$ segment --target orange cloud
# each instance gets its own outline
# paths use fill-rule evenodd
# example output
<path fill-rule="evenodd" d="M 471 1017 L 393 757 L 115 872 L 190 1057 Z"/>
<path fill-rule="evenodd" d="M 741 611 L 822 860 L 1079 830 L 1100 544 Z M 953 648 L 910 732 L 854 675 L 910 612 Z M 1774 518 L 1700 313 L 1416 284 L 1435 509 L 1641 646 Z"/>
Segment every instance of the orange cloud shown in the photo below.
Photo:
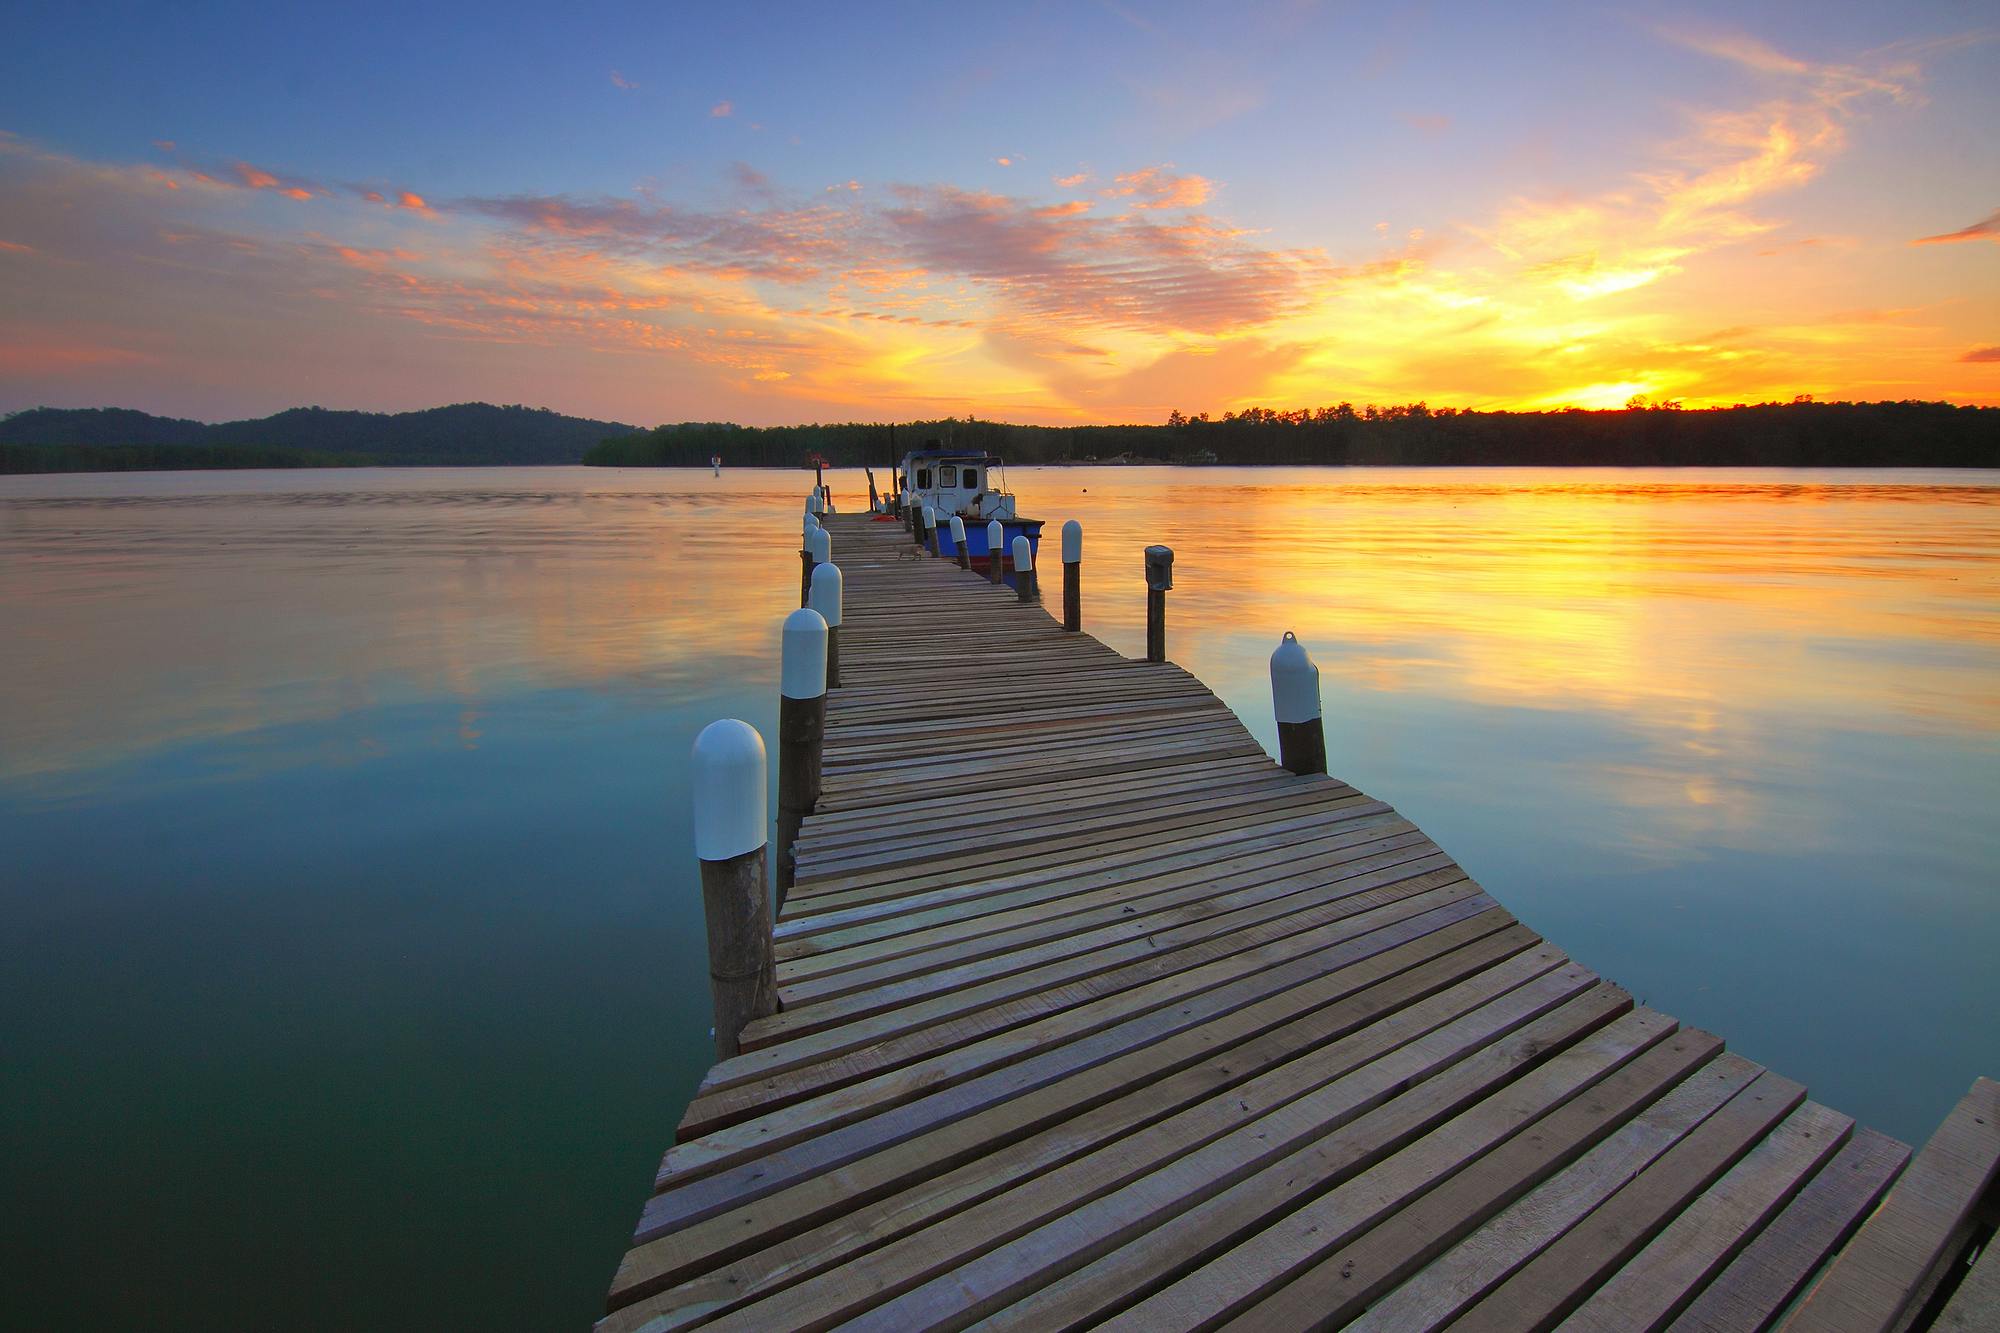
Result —
<path fill-rule="evenodd" d="M 35 253 L 35 247 L 27 245 L 8 241 L 0 240 L 0 252 L 26 254 Z"/>
<path fill-rule="evenodd" d="M 638 84 L 625 78 L 618 70 L 614 69 L 609 72 L 610 83 L 623 90 L 634 90 L 638 88 Z"/>
<path fill-rule="evenodd" d="M 430 214 L 433 210 L 423 197 L 413 192 L 405 190 L 399 193 L 397 197 L 397 203 L 404 209 L 426 214 Z"/>
<path fill-rule="evenodd" d="M 709 114 L 712 118 L 726 118 L 732 116 L 735 109 L 730 101 L 724 100 L 712 105 Z"/>
<path fill-rule="evenodd" d="M 1089 179 L 1089 173 L 1080 171 L 1071 175 L 1051 179 L 1057 187 L 1066 189 L 1076 187 Z"/>
<path fill-rule="evenodd" d="M 1959 358 L 1960 362 L 1973 363 L 2000 363 L 2000 346 L 1987 346 L 1971 349 Z"/>
<path fill-rule="evenodd" d="M 1195 207 L 1207 201 L 1212 192 L 1212 182 L 1198 175 L 1175 175 L 1166 167 L 1155 167 L 1116 176 L 1114 185 L 1101 192 L 1107 197 L 1132 198 L 1134 207 L 1142 209 L 1163 209 Z"/>
<path fill-rule="evenodd" d="M 2000 244 L 2000 209 L 1983 219 L 1957 231 L 1918 238 L 1911 243 L 1917 245 L 1952 243 L 1970 241 L 1992 241 Z"/>
<path fill-rule="evenodd" d="M 1014 163 L 1014 158 L 1006 156 L 1001 156 L 994 159 L 997 165 L 1004 167 L 1011 167 Z"/>

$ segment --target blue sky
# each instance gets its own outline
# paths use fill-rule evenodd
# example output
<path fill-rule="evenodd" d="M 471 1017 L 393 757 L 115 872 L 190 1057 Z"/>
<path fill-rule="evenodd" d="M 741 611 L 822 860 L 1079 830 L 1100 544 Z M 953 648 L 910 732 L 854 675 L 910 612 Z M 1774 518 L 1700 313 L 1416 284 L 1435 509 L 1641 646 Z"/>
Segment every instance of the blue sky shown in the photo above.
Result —
<path fill-rule="evenodd" d="M 1910 242 L 1974 226 L 2000 207 L 1999 64 L 1991 12 L 1969 5 L 28 6 L 0 60 L 0 124 L 40 204 L 15 210 L 0 202 L 0 283 L 13 285 L 34 319 L 16 319 L 7 336 L 78 349 L 73 357 L 0 359 L 0 409 L 63 399 L 177 398 L 198 415 L 264 405 L 260 389 L 228 390 L 230 361 L 254 316 L 215 292 L 142 280 L 113 293 L 72 285 L 66 302 L 64 264 L 127 264 L 148 227 L 158 236 L 231 235 L 268 261 L 256 272 L 208 269 L 215 285 L 283 281 L 283 246 L 316 245 L 417 256 L 405 262 L 463 285 L 514 229 L 558 249 L 546 209 L 530 223 L 496 214 L 493 200 L 792 220 L 833 199 L 847 240 L 785 274 L 689 297 L 708 308 L 756 305 L 767 339 L 801 344 L 798 363 L 725 357 L 697 375 L 688 348 L 708 325 L 674 327 L 659 364 L 550 380 L 544 394 L 644 418 L 731 413 L 776 420 L 858 406 L 805 362 L 829 354 L 844 372 L 875 370 L 867 401 L 963 400 L 968 411 L 1069 420 L 1165 414 L 1149 385 L 1183 360 L 1238 367 L 1202 388 L 1236 402 L 1399 394 L 1467 405 L 1537 402 L 1567 393 L 1591 406 L 1623 385 L 1695 402 L 1793 386 L 1688 368 L 1669 353 L 1703 332 L 1752 324 L 1796 331 L 1856 311 L 1924 311 L 1921 336 L 1855 340 L 1878 364 L 1797 376 L 1799 391 L 1994 400 L 1992 363 L 1956 360 L 1993 343 L 1996 253 L 1976 232 L 1964 242 L 1909 249 Z M 1542 356 L 1594 339 L 1604 362 L 1565 385 L 1561 376 L 1522 374 L 1518 385 L 1437 365 L 1429 343 L 1400 366 L 1333 352 L 1347 316 L 1384 338 L 1419 320 L 1390 318 L 1354 275 L 1402 262 L 1400 283 L 1425 282 L 1433 311 L 1463 297 L 1543 328 Z M 269 388 L 353 405 L 408 405 L 415 383 L 361 374 L 359 347 L 385 338 L 436 366 L 441 387 L 487 396 L 520 378 L 522 332 L 431 324 L 421 347 L 380 290 L 364 301 L 328 297 L 302 332 L 308 345 L 339 349 L 318 388 L 307 374 Z M 1221 317 L 1132 313 L 1157 277 L 1147 263 L 1106 258 L 1118 207 L 1130 223 L 1196 218 L 1206 269 L 1258 268 L 1266 253 L 1311 274 L 1297 292 L 1229 304 Z M 883 240 L 876 224 L 907 232 L 908 213 L 950 226 L 943 191 L 1018 211 L 1082 204 L 1050 251 L 1072 246 L 1057 273 L 933 244 Z M 965 332 L 896 349 L 813 323 L 856 274 L 940 326 L 945 302 Z M 102 207 L 105 172 L 235 184 L 273 180 L 200 207 L 117 190 L 118 237 L 63 237 L 63 208 Z M 665 301 L 690 255 L 684 234 L 664 248 L 622 226 L 613 285 Z M 1730 168 L 1731 154 L 1767 174 L 1716 204 L 1702 226 L 1666 226 L 1676 189 Z M 1543 218 L 1574 203 L 1596 209 L 1596 221 L 1531 252 L 1509 238 L 1524 213 Z M 565 315 L 534 336 L 576 366 L 605 337 Z M 427 230 L 352 206 L 359 191 L 424 201 Z M 1577 322 L 1520 285 L 1533 273 L 1568 283 L 1564 299 L 1601 302 Z M 1022 292 L 1059 289 L 1087 252 L 1100 267 L 1076 306 Z M 1575 273 L 1654 274 L 1633 287 L 1578 296 Z M 124 326 L 132 343 L 90 369 L 87 348 Z M 1201 184 L 1120 195 L 1119 177 Z M 1809 241 L 1813 264 L 1758 250 Z M 171 369 L 206 355 L 199 387 Z M 194 326 L 162 337 L 177 300 Z M 1765 130 L 1778 125 L 1791 149 L 1769 152 Z M 1061 344 L 1021 350 L 1059 323 Z"/>

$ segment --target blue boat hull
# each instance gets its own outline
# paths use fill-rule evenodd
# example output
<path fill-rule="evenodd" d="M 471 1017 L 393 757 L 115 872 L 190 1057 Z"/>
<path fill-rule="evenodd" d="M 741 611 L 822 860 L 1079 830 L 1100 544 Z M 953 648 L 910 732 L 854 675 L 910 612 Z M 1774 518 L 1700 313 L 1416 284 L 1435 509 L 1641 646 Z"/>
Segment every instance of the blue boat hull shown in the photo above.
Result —
<path fill-rule="evenodd" d="M 1012 541 L 1017 536 L 1027 536 L 1031 550 L 1039 563 L 1039 538 L 1044 520 L 1010 518 L 1001 520 L 1006 547 L 1001 556 L 1004 580 L 1011 586 L 1013 581 Z M 975 524 L 966 522 L 968 560 L 976 570 L 986 572 L 990 557 L 986 521 Z M 941 523 L 937 530 L 940 555 L 956 559 L 957 547 L 951 536 L 948 524 Z"/>

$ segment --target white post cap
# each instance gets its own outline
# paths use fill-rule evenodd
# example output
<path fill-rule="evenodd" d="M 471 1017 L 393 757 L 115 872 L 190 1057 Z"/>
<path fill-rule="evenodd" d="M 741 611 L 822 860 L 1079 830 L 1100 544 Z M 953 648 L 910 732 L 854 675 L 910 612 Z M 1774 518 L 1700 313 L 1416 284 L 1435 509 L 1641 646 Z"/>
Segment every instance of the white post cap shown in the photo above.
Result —
<path fill-rule="evenodd" d="M 738 719 L 723 719 L 709 724 L 697 737 L 692 750 L 692 786 L 695 846 L 699 860 L 722 861 L 753 851 L 765 844 L 768 800 L 766 748 L 756 728 Z"/>
<path fill-rule="evenodd" d="M 1287 631 L 1269 660 L 1276 720 L 1281 723 L 1298 723 L 1312 721 L 1321 717 L 1319 670 L 1293 632 Z"/>
<path fill-rule="evenodd" d="M 934 529 L 937 525 L 937 513 L 935 507 L 929 504 L 924 504 L 922 512 L 922 518 L 924 527 Z"/>
<path fill-rule="evenodd" d="M 809 494 L 807 501 L 807 512 L 817 515 L 825 512 L 826 506 L 824 496 L 816 490 Z"/>
<path fill-rule="evenodd" d="M 990 520 L 987 526 L 987 533 L 989 549 L 989 554 L 997 558 L 1004 554 L 1005 538 L 1004 526 L 999 519 Z"/>
<path fill-rule="evenodd" d="M 821 528 L 821 524 L 817 517 L 811 514 L 807 514 L 804 519 L 803 526 L 803 533 L 809 538 L 811 533 Z"/>
<path fill-rule="evenodd" d="M 828 561 L 823 561 L 814 568 L 810 580 L 809 606 L 821 616 L 829 627 L 838 627 L 842 622 L 843 576 L 838 566 Z"/>
<path fill-rule="evenodd" d="M 786 699 L 809 700 L 818 698 L 826 694 L 828 623 L 818 612 L 807 606 L 789 613 L 783 623 L 781 641 L 781 693 Z"/>
<path fill-rule="evenodd" d="M 1012 554 L 1016 573 L 1033 571 L 1033 552 L 1028 538 L 1024 535 L 1017 535 L 1012 541 Z"/>
<path fill-rule="evenodd" d="M 1073 519 L 1065 522 L 1061 531 L 1061 559 L 1064 564 L 1080 563 L 1082 551 L 1082 529 L 1079 521 Z"/>
<path fill-rule="evenodd" d="M 961 548 L 965 548 L 966 536 L 965 526 L 961 517 L 957 515 L 952 515 L 949 520 L 949 529 L 953 542 Z"/>
<path fill-rule="evenodd" d="M 822 527 L 816 525 L 806 536 L 806 547 L 811 553 L 815 562 L 824 563 L 831 560 L 831 535 Z"/>

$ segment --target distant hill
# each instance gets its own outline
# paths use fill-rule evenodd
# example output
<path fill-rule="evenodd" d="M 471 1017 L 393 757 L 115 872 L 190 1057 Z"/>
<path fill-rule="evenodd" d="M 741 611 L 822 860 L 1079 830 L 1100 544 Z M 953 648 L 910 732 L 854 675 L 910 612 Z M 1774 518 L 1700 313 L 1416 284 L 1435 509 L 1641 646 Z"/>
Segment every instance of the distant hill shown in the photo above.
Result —
<path fill-rule="evenodd" d="M 127 468 L 322 466 L 339 465 L 499 465 L 574 464 L 604 439 L 633 434 L 635 426 L 566 416 L 545 409 L 470 403 L 395 414 L 297 407 L 262 419 L 210 424 L 124 409 L 31 409 L 0 420 L 0 472 L 117 470 Z"/>

